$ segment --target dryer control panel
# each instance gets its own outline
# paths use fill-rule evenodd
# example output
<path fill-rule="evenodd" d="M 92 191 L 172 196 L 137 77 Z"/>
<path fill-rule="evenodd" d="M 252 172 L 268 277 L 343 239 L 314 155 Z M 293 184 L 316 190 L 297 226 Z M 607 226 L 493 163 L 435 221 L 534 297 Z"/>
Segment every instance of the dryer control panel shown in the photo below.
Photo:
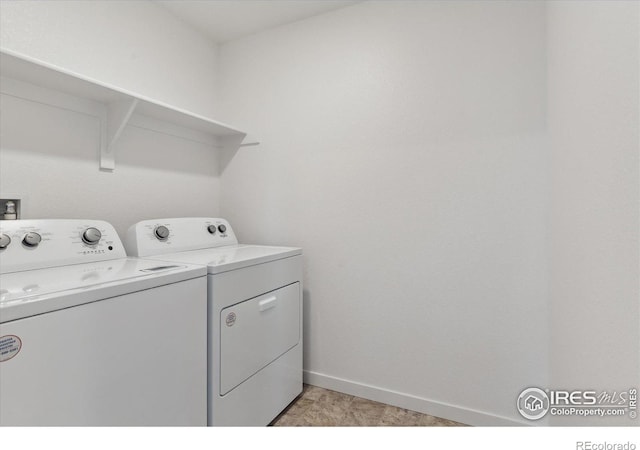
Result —
<path fill-rule="evenodd" d="M 128 255 L 140 257 L 225 246 L 238 244 L 238 241 L 230 225 L 226 220 L 218 218 L 169 218 L 165 219 L 155 219 L 138 222 L 128 229 L 125 239 L 125 245 Z"/>
<path fill-rule="evenodd" d="M 0 221 L 0 273 L 10 273 L 25 270 L 31 270 L 83 263 L 102 261 L 126 257 L 124 247 L 113 226 L 105 221 L 95 220 L 57 219 L 44 219 L 42 220 L 14 220 Z"/>

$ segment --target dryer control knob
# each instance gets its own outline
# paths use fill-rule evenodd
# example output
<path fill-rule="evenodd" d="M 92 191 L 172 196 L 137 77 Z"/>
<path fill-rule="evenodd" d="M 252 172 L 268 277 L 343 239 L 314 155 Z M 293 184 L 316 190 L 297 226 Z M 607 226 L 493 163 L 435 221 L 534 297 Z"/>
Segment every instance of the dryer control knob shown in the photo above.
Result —
<path fill-rule="evenodd" d="M 28 232 L 23 238 L 22 242 L 25 246 L 30 247 L 37 247 L 41 241 L 41 235 L 35 232 Z"/>
<path fill-rule="evenodd" d="M 5 249 L 11 242 L 11 240 L 9 236 L 5 234 L 2 234 L 0 237 L 0 249 Z"/>
<path fill-rule="evenodd" d="M 100 231 L 93 227 L 89 227 L 91 228 L 88 228 L 83 232 L 82 237 L 83 242 L 89 245 L 94 245 L 98 244 L 102 236 Z"/>
<path fill-rule="evenodd" d="M 215 233 L 217 229 L 215 225 L 209 225 L 207 228 L 208 232 L 212 234 L 216 234 Z"/>
<path fill-rule="evenodd" d="M 157 239 L 161 240 L 165 240 L 168 238 L 170 233 L 168 228 L 164 226 L 157 226 L 154 231 L 154 233 Z"/>
<path fill-rule="evenodd" d="M 226 227 L 226 226 L 222 224 L 218 226 L 218 229 L 220 233 L 225 233 L 227 228 Z"/>

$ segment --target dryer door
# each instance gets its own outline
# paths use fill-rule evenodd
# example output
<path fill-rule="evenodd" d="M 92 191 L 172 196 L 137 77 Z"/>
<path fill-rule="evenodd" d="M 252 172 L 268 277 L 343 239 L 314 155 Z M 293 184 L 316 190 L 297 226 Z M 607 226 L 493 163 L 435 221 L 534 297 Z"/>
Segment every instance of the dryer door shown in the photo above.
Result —
<path fill-rule="evenodd" d="M 299 283 L 294 283 L 282 288 L 223 309 L 220 318 L 220 337 L 221 353 L 220 376 L 220 394 L 224 395 L 285 353 L 297 344 L 300 339 L 300 300 Z"/>

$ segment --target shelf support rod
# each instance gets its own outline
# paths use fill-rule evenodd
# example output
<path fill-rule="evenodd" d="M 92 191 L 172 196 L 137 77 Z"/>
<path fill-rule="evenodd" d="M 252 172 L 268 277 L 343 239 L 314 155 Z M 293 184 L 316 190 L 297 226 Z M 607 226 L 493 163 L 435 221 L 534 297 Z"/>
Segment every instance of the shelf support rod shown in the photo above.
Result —
<path fill-rule="evenodd" d="M 240 147 L 255 146 L 260 144 L 259 140 L 254 136 L 252 135 L 246 135 L 243 140 L 239 145 Z"/>

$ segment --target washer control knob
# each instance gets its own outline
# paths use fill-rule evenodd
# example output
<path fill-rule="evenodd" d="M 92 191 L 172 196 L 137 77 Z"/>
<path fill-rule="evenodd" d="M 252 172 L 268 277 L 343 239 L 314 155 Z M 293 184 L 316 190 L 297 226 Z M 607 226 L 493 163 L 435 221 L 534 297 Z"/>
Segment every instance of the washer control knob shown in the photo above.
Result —
<path fill-rule="evenodd" d="M 215 234 L 217 229 L 215 225 L 209 225 L 207 228 L 208 232 L 211 234 Z"/>
<path fill-rule="evenodd" d="M 225 233 L 227 228 L 226 227 L 224 224 L 222 224 L 218 226 L 218 229 L 220 233 Z"/>
<path fill-rule="evenodd" d="M 0 237 L 0 249 L 5 249 L 11 242 L 11 240 L 9 236 L 5 234 L 2 234 Z"/>
<path fill-rule="evenodd" d="M 25 246 L 30 247 L 37 247 L 41 241 L 41 235 L 35 232 L 27 232 L 23 238 L 22 242 Z"/>
<path fill-rule="evenodd" d="M 157 226 L 154 231 L 154 233 L 157 239 L 162 241 L 166 240 L 169 236 L 170 232 L 168 228 L 165 226 Z"/>
<path fill-rule="evenodd" d="M 98 244 L 102 236 L 101 232 L 97 228 L 91 227 L 85 230 L 82 235 L 82 239 L 84 243 L 90 245 L 94 245 Z"/>

